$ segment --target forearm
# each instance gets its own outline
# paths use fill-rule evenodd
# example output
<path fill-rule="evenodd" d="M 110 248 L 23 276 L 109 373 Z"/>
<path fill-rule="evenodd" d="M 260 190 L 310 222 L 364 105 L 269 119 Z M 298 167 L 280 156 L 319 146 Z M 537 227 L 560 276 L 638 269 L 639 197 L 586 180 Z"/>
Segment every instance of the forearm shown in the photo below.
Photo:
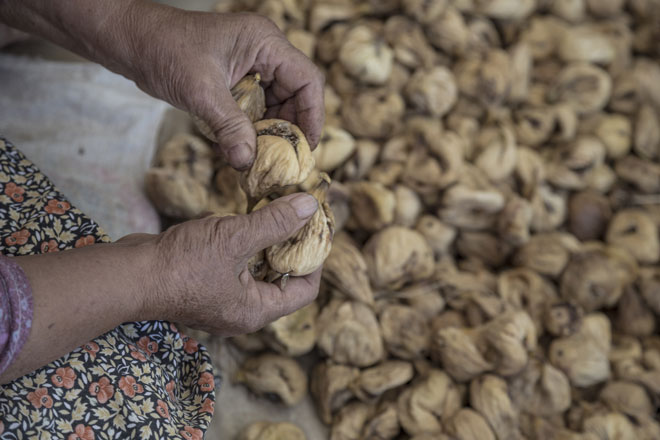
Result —
<path fill-rule="evenodd" d="M 144 311 L 143 302 L 148 286 L 148 269 L 150 254 L 150 242 L 134 243 L 130 241 L 110 244 L 100 244 L 73 250 L 34 256 L 17 257 L 13 260 L 19 264 L 25 273 L 32 289 L 33 305 L 33 321 L 31 330 L 25 345 L 9 367 L 0 377 L 0 383 L 6 383 L 60 357 L 68 352 L 124 322 L 140 320 Z"/>
<path fill-rule="evenodd" d="M 100 64 L 125 76 L 134 57 L 136 32 L 146 32 L 145 25 L 148 21 L 143 18 L 156 13 L 163 7 L 143 0 L 1 0 L 0 5 L 0 21 L 12 27 L 46 39 L 70 50 L 75 53 Z M 144 21 L 138 24 L 134 21 Z"/>

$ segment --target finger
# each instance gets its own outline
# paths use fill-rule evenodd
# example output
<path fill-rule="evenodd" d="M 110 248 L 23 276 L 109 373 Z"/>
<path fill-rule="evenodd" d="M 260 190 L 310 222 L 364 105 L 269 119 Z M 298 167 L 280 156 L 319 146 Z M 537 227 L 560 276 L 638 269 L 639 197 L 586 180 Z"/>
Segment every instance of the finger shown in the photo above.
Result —
<path fill-rule="evenodd" d="M 275 283 L 256 282 L 256 290 L 253 294 L 258 295 L 258 303 L 262 305 L 263 309 L 262 316 L 266 323 L 270 322 L 279 318 L 290 314 L 314 301 L 318 294 L 322 269 L 320 268 L 311 274 L 301 277 L 291 277 L 288 279 L 284 289 Z"/>
<path fill-rule="evenodd" d="M 210 106 L 204 113 L 199 115 L 209 126 L 213 131 L 217 140 L 217 144 L 226 161 L 235 169 L 242 170 L 249 168 L 254 161 L 256 149 L 256 133 L 252 123 L 245 113 L 240 109 L 227 88 L 217 87 L 214 94 L 216 98 L 214 105 Z"/>
<path fill-rule="evenodd" d="M 285 119 L 297 125 L 297 115 L 295 109 L 295 104 L 293 99 L 289 99 L 282 102 L 275 98 L 271 89 L 270 88 L 265 91 L 267 106 L 266 117 Z"/>
<path fill-rule="evenodd" d="M 311 217 L 318 208 L 318 203 L 313 196 L 303 193 L 296 193 L 278 199 L 246 216 L 248 220 L 247 226 L 240 229 L 239 242 L 245 244 L 241 249 L 237 249 L 240 255 L 247 258 L 268 247 L 286 240 L 303 226 Z"/>
<path fill-rule="evenodd" d="M 265 84 L 269 84 L 272 91 L 272 95 L 269 100 L 272 104 L 283 103 L 290 99 L 294 102 L 297 123 L 305 134 L 310 144 L 313 148 L 319 143 L 324 117 L 323 91 L 324 77 L 320 70 L 302 53 L 284 40 L 281 45 L 265 56 L 265 60 L 258 60 Z"/>

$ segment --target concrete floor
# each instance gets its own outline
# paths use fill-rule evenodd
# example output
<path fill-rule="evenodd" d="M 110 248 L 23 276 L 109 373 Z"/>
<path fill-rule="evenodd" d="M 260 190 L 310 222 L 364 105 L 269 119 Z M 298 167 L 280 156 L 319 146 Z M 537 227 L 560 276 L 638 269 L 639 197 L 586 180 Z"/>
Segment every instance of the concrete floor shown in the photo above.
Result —
<path fill-rule="evenodd" d="M 243 358 L 243 354 L 221 339 L 199 333 L 194 334 L 209 348 L 215 368 L 221 371 L 223 385 L 217 395 L 216 412 L 211 428 L 205 438 L 210 439 L 233 439 L 243 427 L 252 422 L 260 420 L 289 421 L 297 424 L 303 428 L 309 440 L 319 440 L 327 437 L 327 432 L 317 417 L 309 397 L 295 408 L 289 409 L 255 397 L 240 386 L 234 386 L 231 382 L 237 368 Z M 70 52 L 48 42 L 37 40 L 31 40 L 14 44 L 4 50 L 8 52 L 21 55 L 26 55 L 64 62 L 85 62 L 87 61 Z M 211 10 L 218 0 L 156 0 L 162 3 L 191 10 Z M 185 115 L 173 109 L 160 137 L 168 137 L 166 133 L 174 127 L 183 127 L 186 123 L 181 121 Z"/>

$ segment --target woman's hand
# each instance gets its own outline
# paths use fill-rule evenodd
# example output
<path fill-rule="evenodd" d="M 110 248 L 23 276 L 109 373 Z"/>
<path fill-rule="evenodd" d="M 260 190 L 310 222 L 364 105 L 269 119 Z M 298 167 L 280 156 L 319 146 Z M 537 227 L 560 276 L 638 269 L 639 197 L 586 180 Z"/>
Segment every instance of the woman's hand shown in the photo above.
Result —
<path fill-rule="evenodd" d="M 248 167 L 255 157 L 256 135 L 251 123 L 231 98 L 230 89 L 249 72 L 260 73 L 266 93 L 268 111 L 266 116 L 286 119 L 300 126 L 313 148 L 319 142 L 324 116 L 323 93 L 323 76 L 314 63 L 292 46 L 269 19 L 253 14 L 222 14 L 185 11 L 144 0 L 69 0 L 65 2 L 48 0 L 2 0 L 0 4 L 0 22 L 50 40 L 133 80 L 145 91 L 201 118 L 215 131 L 221 150 L 231 165 L 240 169 Z"/>
<path fill-rule="evenodd" d="M 274 284 L 254 280 L 247 268 L 248 260 L 263 249 L 287 239 L 307 222 L 319 206 L 312 196 L 298 193 L 283 197 L 250 214 L 228 217 L 209 217 L 180 224 L 170 228 L 155 239 L 151 282 L 147 287 L 141 319 L 165 319 L 224 336 L 253 332 L 279 317 L 289 314 L 313 301 L 318 292 L 321 269 L 307 276 L 289 278 L 284 289 Z M 142 235 L 126 237 L 118 243 L 144 240 Z"/>
<path fill-rule="evenodd" d="M 318 207 L 317 200 L 307 194 L 294 194 L 279 199 L 248 215 L 221 218 L 209 217 L 177 225 L 159 235 L 133 234 L 111 244 L 98 244 L 73 250 L 14 258 L 24 271 L 32 289 L 34 309 L 32 328 L 26 342 L 18 356 L 0 378 L 2 384 L 42 366 L 124 322 L 147 320 L 170 320 L 225 336 L 255 331 L 271 321 L 290 313 L 314 300 L 318 292 L 320 270 L 307 276 L 290 278 L 284 289 L 275 284 L 254 281 L 247 269 L 247 260 L 262 249 L 286 239 L 306 223 Z"/>
<path fill-rule="evenodd" d="M 129 68 L 122 73 L 134 81 L 145 91 L 201 118 L 214 130 L 220 148 L 231 165 L 240 169 L 248 167 L 254 159 L 256 136 L 252 123 L 232 99 L 230 89 L 248 73 L 260 73 L 265 88 L 268 110 L 265 116 L 286 119 L 300 126 L 313 148 L 318 142 L 324 118 L 323 93 L 323 77 L 319 69 L 303 54 L 289 43 L 282 32 L 267 18 L 253 14 L 219 14 L 188 12 L 170 8 L 152 10 L 152 6 L 141 2 L 134 2 L 133 10 L 126 15 L 140 21 L 124 20 L 124 33 L 130 37 L 132 55 Z"/>

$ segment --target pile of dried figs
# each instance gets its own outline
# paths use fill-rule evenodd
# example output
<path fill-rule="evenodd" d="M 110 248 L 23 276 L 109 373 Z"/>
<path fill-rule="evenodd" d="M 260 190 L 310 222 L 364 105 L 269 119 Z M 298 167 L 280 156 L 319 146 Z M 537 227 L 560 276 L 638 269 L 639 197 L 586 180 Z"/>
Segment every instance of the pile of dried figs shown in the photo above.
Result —
<path fill-rule="evenodd" d="M 218 12 L 253 11 L 270 17 L 326 74 L 326 123 L 320 146 L 312 153 L 299 129 L 282 121 L 255 122 L 261 146 L 253 170 L 241 173 L 213 160 L 205 141 L 189 135 L 177 137 L 161 149 L 158 166 L 147 178 L 155 204 L 165 214 L 186 219 L 207 210 L 218 214 L 243 213 L 267 199 L 294 191 L 322 191 L 331 213 L 317 221 L 334 236 L 333 245 L 312 250 L 315 267 L 326 258 L 318 301 L 253 333 L 232 341 L 249 355 L 236 379 L 257 394 L 292 407 L 310 392 L 332 440 L 445 439 L 467 440 L 512 439 L 569 440 L 660 439 L 660 334 L 660 237 L 660 0 L 226 0 L 217 5 Z M 304 434 L 291 425 L 262 423 L 247 428 L 240 439 L 304 438 Z M 302 273 L 284 263 L 305 252 L 270 249 L 263 258 L 276 273 Z M 255 121 L 264 115 L 252 97 L 234 94 Z M 312 353 L 319 358 L 311 372 L 301 367 L 298 357 Z M 269 158 L 269 145 L 283 150 Z M 258 77 L 249 84 L 259 94 Z"/>

